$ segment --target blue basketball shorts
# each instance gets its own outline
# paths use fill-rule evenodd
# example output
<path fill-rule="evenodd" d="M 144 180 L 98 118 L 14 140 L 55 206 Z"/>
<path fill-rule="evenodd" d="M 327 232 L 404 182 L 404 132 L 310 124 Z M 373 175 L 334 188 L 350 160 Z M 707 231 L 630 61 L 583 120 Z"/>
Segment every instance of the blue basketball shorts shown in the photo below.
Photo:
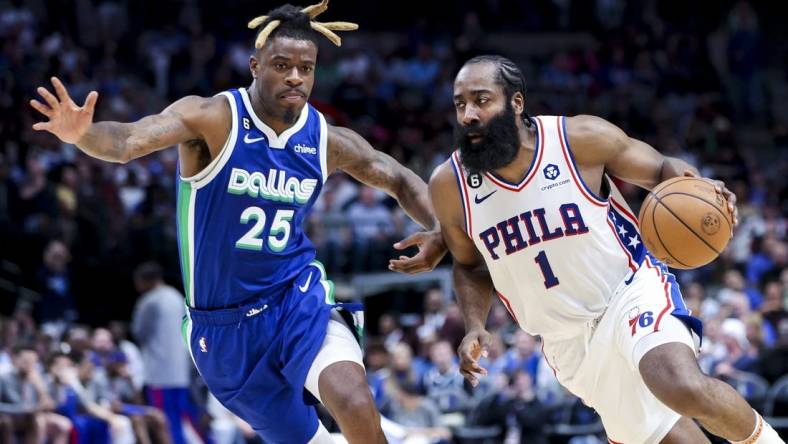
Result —
<path fill-rule="evenodd" d="M 209 389 L 224 406 L 250 424 L 266 443 L 306 443 L 317 431 L 319 422 L 313 404 L 317 402 L 304 388 L 306 376 L 324 340 L 331 311 L 336 306 L 333 296 L 333 283 L 327 280 L 322 264 L 315 261 L 304 269 L 284 292 L 266 296 L 237 308 L 208 311 L 189 309 L 184 321 L 183 332 L 196 366 Z"/>

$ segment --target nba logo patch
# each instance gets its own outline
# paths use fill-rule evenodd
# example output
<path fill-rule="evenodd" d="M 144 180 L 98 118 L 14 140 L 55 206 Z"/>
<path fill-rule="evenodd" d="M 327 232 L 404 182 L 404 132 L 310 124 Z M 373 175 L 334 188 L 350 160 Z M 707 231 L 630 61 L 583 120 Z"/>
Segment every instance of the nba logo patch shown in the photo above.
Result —
<path fill-rule="evenodd" d="M 557 165 L 553 164 L 548 164 L 543 170 L 544 177 L 550 180 L 555 180 L 560 174 L 560 172 Z"/>
<path fill-rule="evenodd" d="M 199 341 L 199 343 L 200 349 L 202 353 L 207 353 L 207 344 L 206 339 L 205 337 L 201 337 Z"/>

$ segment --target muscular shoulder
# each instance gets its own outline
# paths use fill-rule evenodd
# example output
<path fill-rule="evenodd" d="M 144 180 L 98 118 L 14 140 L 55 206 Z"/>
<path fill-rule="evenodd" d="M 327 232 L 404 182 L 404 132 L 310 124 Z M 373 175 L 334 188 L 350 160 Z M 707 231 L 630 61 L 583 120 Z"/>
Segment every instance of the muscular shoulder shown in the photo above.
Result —
<path fill-rule="evenodd" d="M 220 95 L 211 97 L 187 96 L 182 98 L 170 105 L 164 112 L 177 116 L 183 124 L 189 128 L 192 132 L 199 135 L 208 144 L 213 154 L 222 147 L 230 132 L 232 125 L 231 108 L 227 97 Z"/>
<path fill-rule="evenodd" d="M 446 160 L 434 170 L 428 184 L 429 192 L 436 212 L 443 225 L 449 223 L 460 224 L 464 224 L 461 203 L 461 198 L 457 184 L 456 174 L 450 160 Z"/>
<path fill-rule="evenodd" d="M 566 127 L 568 141 L 577 163 L 584 166 L 604 165 L 613 157 L 619 153 L 626 147 L 628 137 L 620 128 L 600 117 L 589 115 L 579 115 L 566 118 Z"/>
<path fill-rule="evenodd" d="M 434 170 L 429 181 L 429 186 L 430 190 L 435 190 L 441 192 L 450 192 L 459 193 L 456 184 L 456 176 L 451 161 L 447 159 Z"/>
<path fill-rule="evenodd" d="M 179 116 L 184 122 L 195 130 L 202 130 L 209 129 L 213 126 L 226 126 L 222 123 L 230 124 L 231 120 L 231 109 L 227 98 L 220 95 L 212 97 L 188 96 L 182 98 L 170 105 L 164 112 Z"/>
<path fill-rule="evenodd" d="M 359 134 L 349 128 L 330 125 L 327 125 L 327 137 L 328 161 L 330 166 L 340 167 L 348 161 L 354 158 L 355 148 L 363 139 Z"/>

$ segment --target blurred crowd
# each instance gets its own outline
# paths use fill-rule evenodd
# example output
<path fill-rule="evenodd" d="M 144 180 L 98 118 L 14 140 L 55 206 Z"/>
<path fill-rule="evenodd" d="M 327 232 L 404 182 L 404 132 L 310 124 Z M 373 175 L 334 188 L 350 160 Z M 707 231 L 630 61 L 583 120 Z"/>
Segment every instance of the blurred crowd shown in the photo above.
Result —
<path fill-rule="evenodd" d="M 252 35 L 243 25 L 261 12 L 257 2 L 0 0 L 0 303 L 2 343 L 0 363 L 0 442 L 14 435 L 21 442 L 99 442 L 103 439 L 166 443 L 205 438 L 224 443 L 253 439 L 249 428 L 206 395 L 188 361 L 181 367 L 145 358 L 150 341 L 134 329 L 134 313 L 153 289 L 173 295 L 180 283 L 175 226 L 176 149 L 168 149 L 122 166 L 95 161 L 46 134 L 32 131 L 31 124 L 44 119 L 26 105 L 52 74 L 61 77 L 78 103 L 93 89 L 99 92 L 96 120 L 134 121 L 187 94 L 207 95 L 249 84 L 248 63 Z M 463 61 L 478 53 L 498 52 L 518 62 L 528 82 L 526 108 L 530 114 L 599 114 L 668 155 L 679 156 L 699 167 L 704 175 L 721 179 L 738 195 L 740 220 L 732 242 L 718 261 L 700 269 L 677 273 L 688 306 L 706 323 L 701 365 L 705 372 L 725 378 L 758 403 L 763 390 L 788 372 L 788 246 L 786 235 L 788 156 L 788 52 L 780 19 L 755 2 L 729 1 L 703 6 L 690 2 L 600 0 L 585 2 L 550 0 L 459 2 L 448 12 L 436 2 L 406 2 L 398 8 L 349 0 L 332 3 L 332 18 L 362 21 L 362 32 L 346 36 L 342 48 L 321 46 L 312 103 L 336 124 L 349 126 L 426 179 L 452 149 L 452 78 Z M 439 289 L 409 296 L 425 303 L 397 312 L 372 313 L 366 345 L 370 385 L 383 413 L 411 439 L 440 442 L 459 438 L 462 426 L 492 427 L 493 442 L 595 442 L 593 426 L 573 439 L 559 425 L 594 425 L 596 417 L 559 388 L 541 356 L 539 340 L 516 329 L 502 305 L 493 307 L 489 327 L 496 340 L 485 363 L 490 373 L 474 391 L 459 376 L 454 352 L 464 331 L 457 306 Z M 389 198 L 340 174 L 330 177 L 308 223 L 311 237 L 333 280 L 384 269 L 393 241 L 417 229 Z M 178 320 L 161 339 L 172 355 L 181 350 Z M 150 259 L 162 265 L 139 273 L 158 282 L 154 288 L 136 285 L 141 277 L 131 272 Z M 622 190 L 636 209 L 644 192 L 626 185 Z M 174 385 L 154 375 L 182 371 Z M 173 318 L 178 309 L 157 307 Z"/>

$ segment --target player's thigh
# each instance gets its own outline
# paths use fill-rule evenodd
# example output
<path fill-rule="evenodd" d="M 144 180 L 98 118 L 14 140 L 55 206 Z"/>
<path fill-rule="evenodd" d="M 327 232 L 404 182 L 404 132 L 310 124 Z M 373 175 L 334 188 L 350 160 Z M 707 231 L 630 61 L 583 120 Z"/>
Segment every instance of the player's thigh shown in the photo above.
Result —
<path fill-rule="evenodd" d="M 327 404 L 322 392 L 328 390 L 320 386 L 335 388 L 330 392 L 335 393 L 344 388 L 348 389 L 362 385 L 366 389 L 366 379 L 363 362 L 363 355 L 360 347 L 355 337 L 343 320 L 334 317 L 328 322 L 325 339 L 308 372 L 305 383 L 305 388 L 322 403 Z"/>

